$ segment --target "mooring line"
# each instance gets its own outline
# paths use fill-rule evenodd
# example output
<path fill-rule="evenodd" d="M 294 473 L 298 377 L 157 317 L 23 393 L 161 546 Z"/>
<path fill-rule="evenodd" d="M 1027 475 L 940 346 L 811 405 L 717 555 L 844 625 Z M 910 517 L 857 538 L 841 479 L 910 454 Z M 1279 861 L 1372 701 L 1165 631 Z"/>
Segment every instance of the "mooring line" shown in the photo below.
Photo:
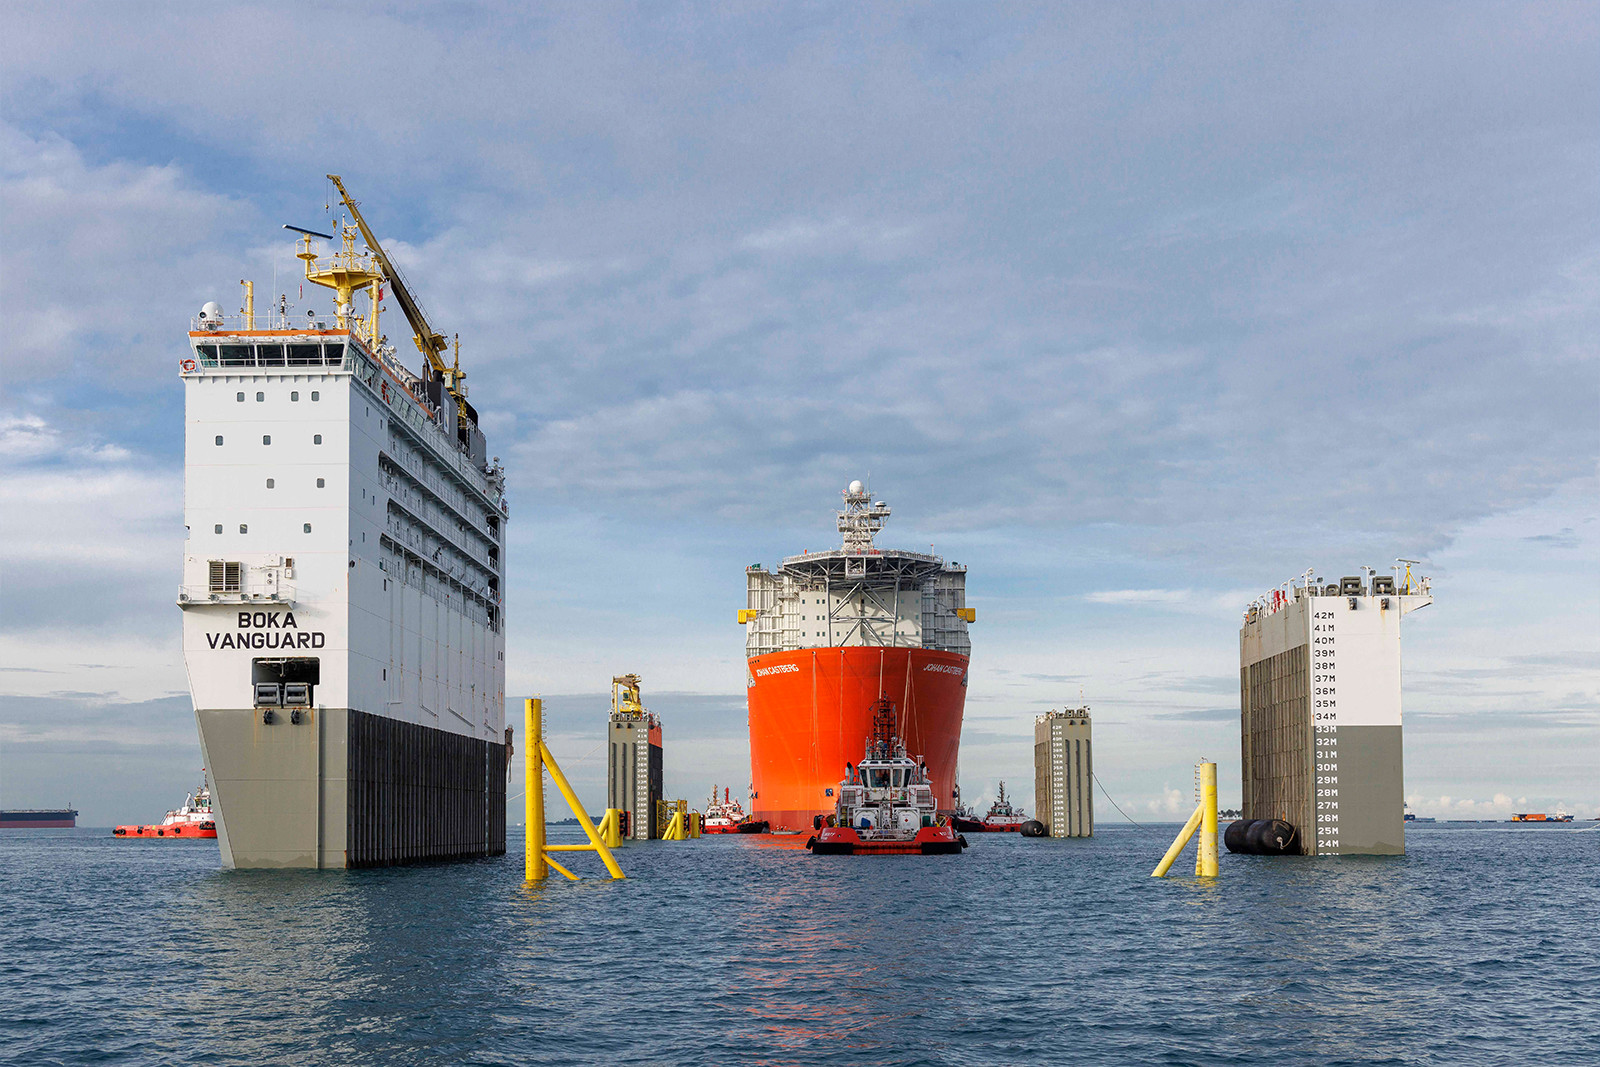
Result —
<path fill-rule="evenodd" d="M 1098 778 L 1092 771 L 1091 776 L 1107 800 L 1125 819 L 1136 827 L 1147 831 L 1151 831 L 1154 829 L 1138 823 L 1125 813 L 1110 795 Z"/>

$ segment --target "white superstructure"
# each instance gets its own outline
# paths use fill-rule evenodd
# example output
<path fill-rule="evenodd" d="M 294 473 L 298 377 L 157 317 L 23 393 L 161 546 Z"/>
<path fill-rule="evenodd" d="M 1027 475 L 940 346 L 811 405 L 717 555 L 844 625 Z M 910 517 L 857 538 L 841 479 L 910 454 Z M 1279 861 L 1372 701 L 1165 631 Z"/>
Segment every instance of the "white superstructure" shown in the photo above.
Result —
<path fill-rule="evenodd" d="M 426 363 L 420 376 L 405 368 L 379 331 L 375 306 L 366 320 L 356 319 L 346 287 L 333 320 L 290 321 L 285 302 L 259 328 L 251 305 L 235 320 L 210 303 L 189 330 L 190 354 L 182 363 L 186 415 L 185 544 L 181 584 L 185 661 L 214 784 L 225 862 L 241 866 L 340 866 L 491 852 L 504 849 L 505 679 L 503 605 L 505 502 L 503 473 L 485 458 L 485 444 L 463 387 L 446 391 Z M 318 263 L 306 238 L 307 273 L 342 269 L 339 256 Z M 381 279 L 370 258 L 355 255 L 348 229 L 343 258 Z M 482 815 L 464 815 L 452 796 L 484 796 Z M 368 296 L 382 299 L 379 279 Z"/>
<path fill-rule="evenodd" d="M 747 568 L 747 605 L 739 617 L 747 626 L 747 654 L 749 658 L 796 649 L 858 646 L 924 648 L 970 655 L 971 645 L 967 627 L 976 617 L 965 601 L 966 567 L 931 554 L 877 549 L 873 540 L 892 512 L 887 503 L 873 499 L 861 481 L 853 481 L 843 493 L 845 508 L 837 513 L 843 547 L 787 557 L 776 572 L 758 565 Z"/>
<path fill-rule="evenodd" d="M 504 741 L 504 636 L 501 621 L 501 548 L 506 512 L 497 474 L 479 468 L 360 338 L 346 332 L 270 331 L 222 336 L 207 328 L 194 335 L 195 370 L 184 372 L 186 402 L 185 559 L 179 601 L 184 609 L 185 655 L 197 707 L 252 706 L 258 685 L 286 684 L 251 668 L 257 660 L 315 656 L 321 667 L 311 695 L 315 705 L 356 708 L 481 739 Z M 290 366 L 283 362 L 286 349 L 319 354 L 321 364 Z"/>

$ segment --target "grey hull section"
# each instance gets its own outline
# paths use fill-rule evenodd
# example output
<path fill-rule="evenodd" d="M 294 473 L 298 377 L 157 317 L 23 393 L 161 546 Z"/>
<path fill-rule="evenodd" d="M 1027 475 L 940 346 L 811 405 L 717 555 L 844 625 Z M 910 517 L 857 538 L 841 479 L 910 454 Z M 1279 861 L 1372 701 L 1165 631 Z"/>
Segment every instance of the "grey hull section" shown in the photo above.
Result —
<path fill-rule="evenodd" d="M 1318 785 L 1317 833 L 1319 854 L 1361 854 L 1396 855 L 1405 853 L 1402 732 L 1401 726 L 1341 726 L 1333 733 L 1336 742 L 1337 782 L 1331 787 Z"/>
<path fill-rule="evenodd" d="M 216 813 L 223 866 L 237 868 L 340 868 L 499 855 L 505 852 L 506 746 L 349 709 L 301 710 L 298 723 L 288 710 L 276 709 L 269 724 L 260 709 L 209 709 L 196 712 Z"/>

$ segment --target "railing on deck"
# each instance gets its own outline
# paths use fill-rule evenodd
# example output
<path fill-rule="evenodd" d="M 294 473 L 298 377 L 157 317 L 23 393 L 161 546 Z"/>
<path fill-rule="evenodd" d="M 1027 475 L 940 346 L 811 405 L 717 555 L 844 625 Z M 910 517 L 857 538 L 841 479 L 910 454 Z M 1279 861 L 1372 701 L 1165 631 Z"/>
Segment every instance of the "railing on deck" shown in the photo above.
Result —
<path fill-rule="evenodd" d="M 250 583 L 246 588 L 238 590 L 214 590 L 207 584 L 179 586 L 178 604 L 294 604 L 294 585 L 280 580 L 275 583 Z"/>

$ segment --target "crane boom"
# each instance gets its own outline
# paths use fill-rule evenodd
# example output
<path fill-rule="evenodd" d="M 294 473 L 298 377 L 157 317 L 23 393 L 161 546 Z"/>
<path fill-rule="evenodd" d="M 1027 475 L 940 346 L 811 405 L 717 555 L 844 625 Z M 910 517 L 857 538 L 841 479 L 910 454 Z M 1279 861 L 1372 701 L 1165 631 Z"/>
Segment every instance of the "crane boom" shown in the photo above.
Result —
<path fill-rule="evenodd" d="M 327 177 L 340 193 L 341 202 L 350 212 L 365 241 L 389 282 L 391 290 L 414 332 L 414 341 L 436 375 L 449 381 L 452 376 L 441 355 L 449 345 L 445 336 L 433 330 L 360 212 L 338 175 L 328 173 Z M 450 395 L 455 396 L 455 390 L 452 386 Z"/>

